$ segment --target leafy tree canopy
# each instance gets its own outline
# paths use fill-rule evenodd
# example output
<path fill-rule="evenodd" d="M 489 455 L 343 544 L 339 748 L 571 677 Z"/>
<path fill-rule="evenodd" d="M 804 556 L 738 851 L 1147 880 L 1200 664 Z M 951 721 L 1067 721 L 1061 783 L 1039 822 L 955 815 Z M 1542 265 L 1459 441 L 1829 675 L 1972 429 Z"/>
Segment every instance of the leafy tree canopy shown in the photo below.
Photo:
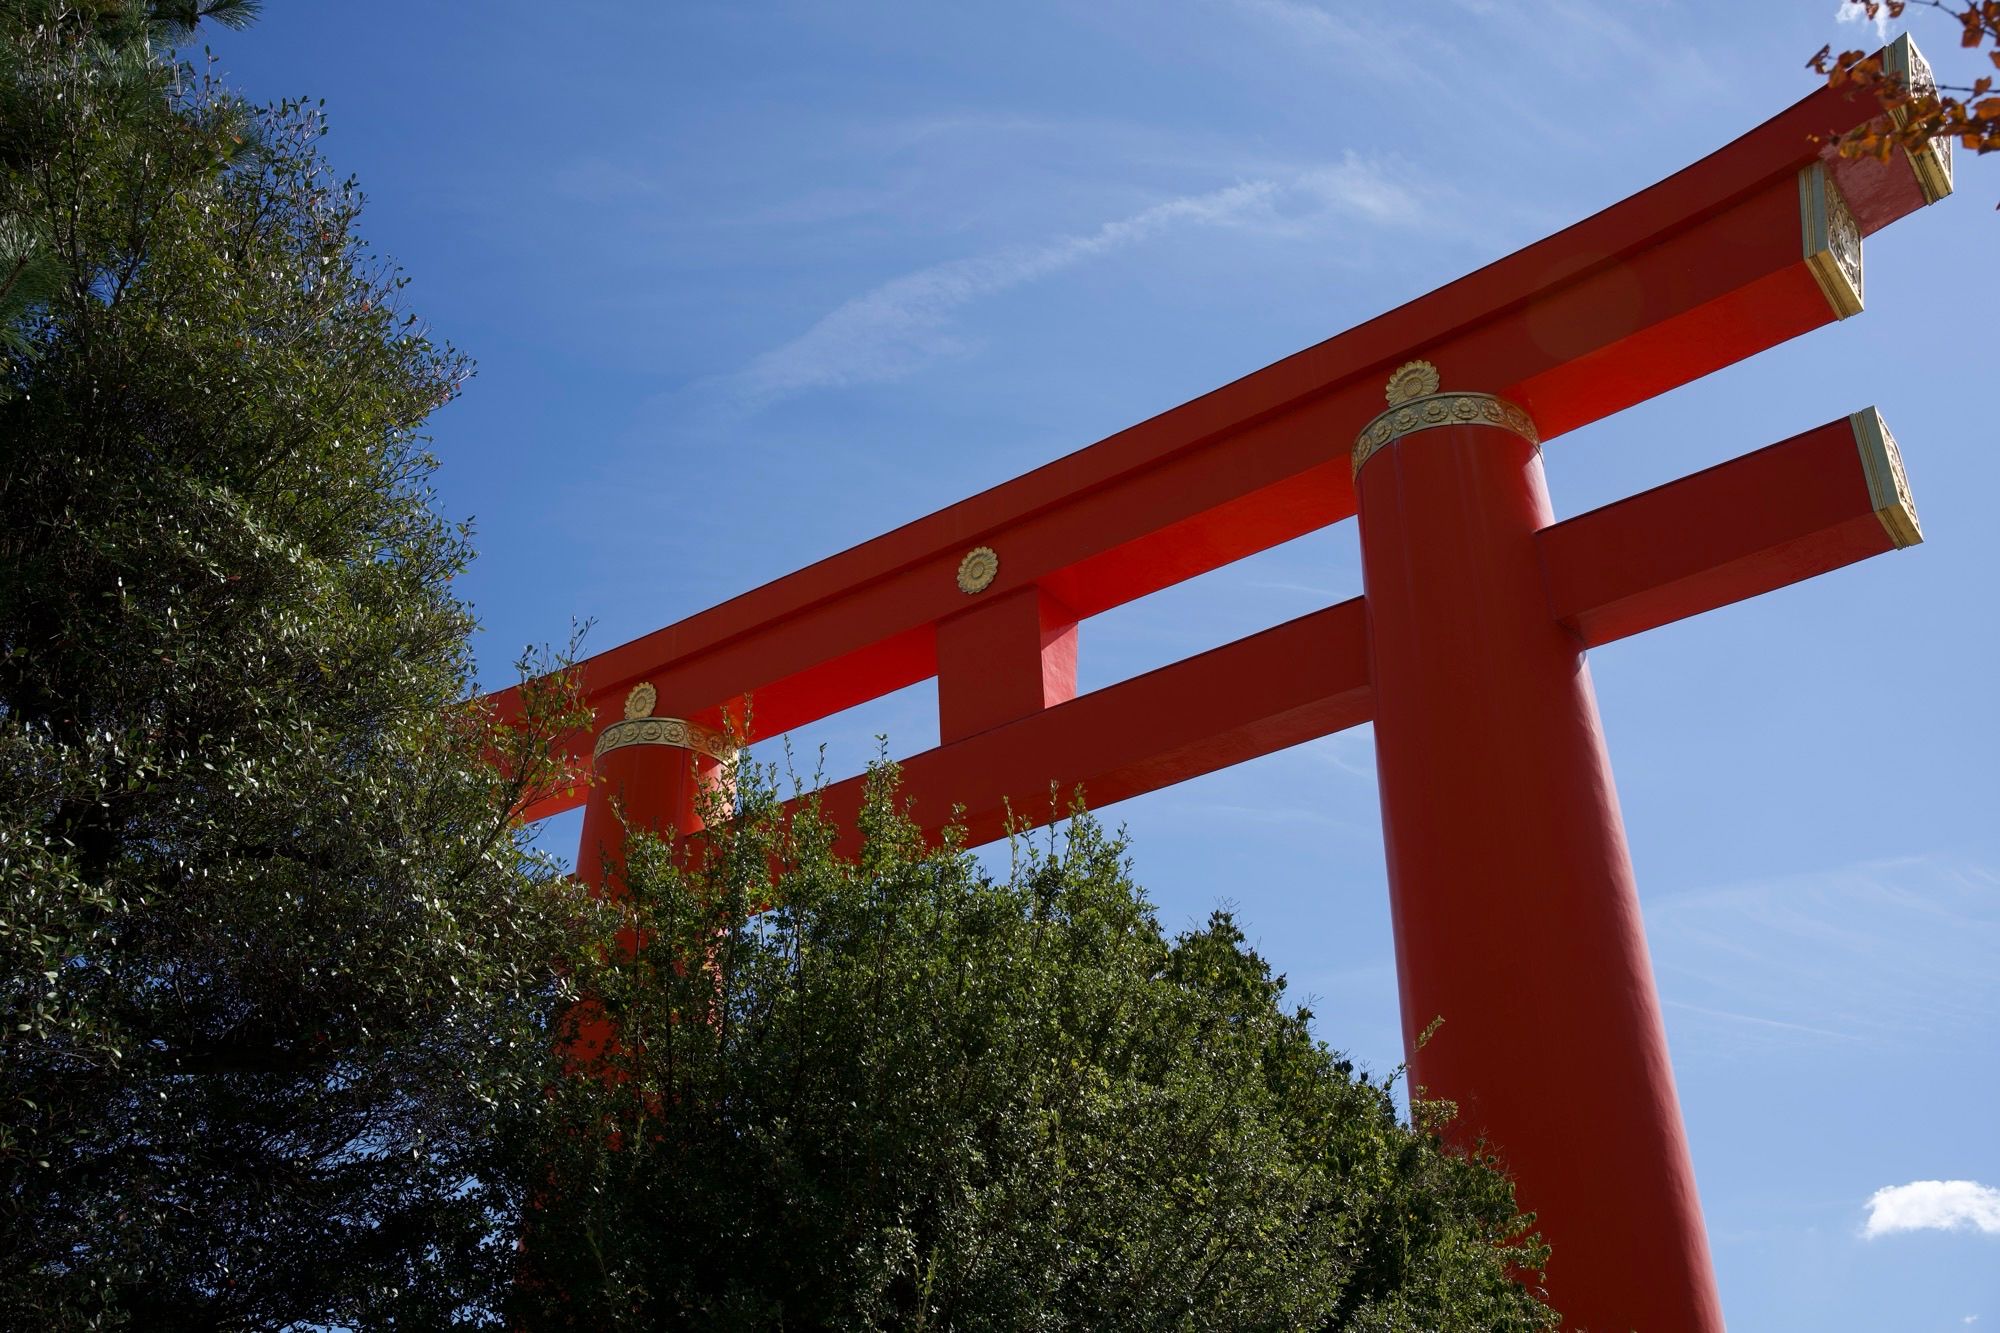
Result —
<path fill-rule="evenodd" d="M 1121 843 L 1078 814 L 1060 843 L 1017 843 L 1009 874 L 993 878 L 958 847 L 929 848 L 894 805 L 893 769 L 881 769 L 861 820 L 866 847 L 853 863 L 832 854 L 835 832 L 810 808 L 786 821 L 766 774 L 739 777 L 735 814 L 689 867 L 670 844 L 640 839 L 631 860 L 621 939 L 583 979 L 592 1005 L 617 1023 L 619 1046 L 564 1078 L 546 1178 L 561 1182 L 537 1207 L 526 1239 L 543 1303 L 529 1322 L 597 1328 L 1519 1330 L 1554 1327 L 1554 1316 L 1510 1275 L 1539 1269 L 1545 1254 L 1492 1163 L 1453 1155 L 1432 1131 L 1443 1109 L 1420 1104 L 1417 1128 L 1398 1123 L 1390 1091 L 1326 1049 L 1227 913 L 1170 941 L 1128 873 Z"/>
<path fill-rule="evenodd" d="M 51 98 L 88 91 L 99 131 L 125 128 L 157 109 L 162 89 L 155 45 L 186 40 L 204 19 L 240 29 L 256 19 L 262 0 L 0 0 L 0 137 L 0 349 L 22 352 L 29 346 L 20 324 L 77 274 L 64 266 L 72 256 L 54 230 L 61 220 L 50 214 L 46 169 L 66 141 L 48 113 Z M 237 143 L 250 127 L 249 117 L 237 116 L 222 142 Z M 64 47 L 72 54 L 66 68 L 46 58 Z M 80 78 L 86 88 L 64 87 Z"/>
<path fill-rule="evenodd" d="M 0 219 L 39 275 L 7 319 L 0 413 L 0 1327 L 279 1327 L 296 1320 L 436 1324 L 512 1279 L 511 1241 L 494 1223 L 515 1204 L 504 1163 L 487 1170 L 494 1121 L 538 1105 L 553 961 L 568 950 L 568 882 L 530 855 L 508 813 L 537 766 L 504 781 L 481 760 L 489 738 L 471 710 L 470 616 L 451 585 L 470 555 L 466 532 L 438 516 L 421 428 L 470 370 L 399 307 L 403 279 L 358 240 L 359 193 L 325 166 L 316 109 L 296 102 L 256 111 L 131 36 L 218 6 L 45 4 L 0 10 Z"/>

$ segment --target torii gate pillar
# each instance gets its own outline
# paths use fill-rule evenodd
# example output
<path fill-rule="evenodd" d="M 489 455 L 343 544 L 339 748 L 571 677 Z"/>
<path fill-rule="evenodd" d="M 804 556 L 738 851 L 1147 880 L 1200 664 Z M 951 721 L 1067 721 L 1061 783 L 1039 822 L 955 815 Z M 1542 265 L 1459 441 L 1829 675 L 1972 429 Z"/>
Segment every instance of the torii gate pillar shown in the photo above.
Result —
<path fill-rule="evenodd" d="M 596 780 L 589 789 L 577 863 L 577 876 L 602 896 L 624 897 L 624 852 L 627 828 L 686 838 L 702 829 L 703 792 L 728 781 L 735 746 L 725 734 L 679 718 L 654 716 L 657 693 L 645 682 L 628 695 L 624 718 L 604 728 L 593 747 L 592 764 Z"/>
<path fill-rule="evenodd" d="M 624 718 L 602 729 L 593 749 L 594 782 L 589 786 L 577 863 L 577 877 L 598 896 L 620 901 L 629 895 L 625 869 L 628 830 L 685 839 L 702 830 L 703 793 L 730 780 L 734 755 L 733 741 L 721 733 L 681 719 L 655 716 L 656 691 L 643 683 L 628 694 Z M 572 1070 L 601 1071 L 617 1042 L 616 1028 L 595 999 L 586 997 L 567 1012 L 557 1039 Z M 626 930 L 617 943 L 627 958 L 637 954 L 639 938 Z"/>
<path fill-rule="evenodd" d="M 1405 1040 L 1413 1087 L 1459 1106 L 1449 1133 L 1467 1145 L 1490 1136 L 1553 1249 L 1550 1277 L 1569 1327 L 1722 1333 L 1723 1326 L 1619 809 L 1582 644 L 1552 618 L 1536 534 L 1553 521 L 1533 426 L 1520 408 L 1485 394 L 1437 394 L 1436 372 L 1419 361 L 1391 380 L 1391 405 L 1356 443 L 1356 487 L 1374 689 L 1377 760 Z"/>

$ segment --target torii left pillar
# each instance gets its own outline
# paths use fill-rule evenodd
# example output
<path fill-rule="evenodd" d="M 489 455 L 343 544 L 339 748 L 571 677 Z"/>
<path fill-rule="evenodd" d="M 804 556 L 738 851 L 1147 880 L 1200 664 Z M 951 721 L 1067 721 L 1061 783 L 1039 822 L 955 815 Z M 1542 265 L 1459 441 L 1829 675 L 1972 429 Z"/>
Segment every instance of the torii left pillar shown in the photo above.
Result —
<path fill-rule="evenodd" d="M 630 831 L 672 837 L 681 843 L 703 827 L 702 812 L 709 794 L 729 782 L 735 751 L 729 736 L 679 718 L 655 716 L 656 691 L 644 682 L 628 695 L 624 718 L 606 727 L 597 739 L 593 755 L 594 777 L 587 799 L 577 863 L 577 877 L 597 895 L 619 902 L 629 897 L 625 851 Z M 573 1009 L 562 1038 L 572 1068 L 599 1069 L 616 1038 L 612 1023 L 588 997 Z M 618 942 L 623 953 L 636 953 L 637 937 L 628 932 Z"/>

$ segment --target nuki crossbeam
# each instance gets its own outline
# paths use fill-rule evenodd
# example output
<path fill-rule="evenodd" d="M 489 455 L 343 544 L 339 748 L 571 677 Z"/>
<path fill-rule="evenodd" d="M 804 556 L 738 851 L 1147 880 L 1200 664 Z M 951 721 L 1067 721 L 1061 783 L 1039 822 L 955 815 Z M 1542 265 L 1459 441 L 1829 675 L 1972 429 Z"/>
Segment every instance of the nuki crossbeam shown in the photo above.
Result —
<path fill-rule="evenodd" d="M 1620 816 L 1584 650 L 1922 540 L 1896 440 L 1870 407 L 1672 483 L 1557 524 L 1544 481 L 1540 450 L 1555 437 L 1864 308 L 1863 239 L 1950 191 L 1948 146 L 1884 160 L 1838 158 L 1824 144 L 1883 113 L 1869 92 L 1823 88 L 1696 164 L 1580 223 L 1368 322 L 1050 464 L 579 665 L 595 724 L 564 742 L 584 782 L 523 812 L 532 819 L 588 802 L 579 873 L 611 885 L 625 819 L 690 833 L 697 790 L 728 762 L 731 726 L 754 741 L 936 676 L 941 744 L 900 762 L 915 817 L 933 832 L 958 815 L 976 844 L 1051 815 L 1051 788 L 1105 805 L 1364 722 L 1374 724 L 1404 1029 L 1413 1083 L 1459 1105 L 1451 1133 L 1496 1149 L 1553 1249 L 1547 1289 L 1571 1327 L 1720 1333 L 1723 1327 Z M 1358 520 L 1365 594 L 1119 684 L 1077 696 L 1078 623 L 1092 615 L 1350 516 Z M 858 776 L 823 792 L 826 809 L 850 827 L 861 796 Z M 1886 52 L 1892 68 L 1924 68 L 1905 37 Z M 511 689 L 491 699 L 503 720 L 521 707 Z"/>

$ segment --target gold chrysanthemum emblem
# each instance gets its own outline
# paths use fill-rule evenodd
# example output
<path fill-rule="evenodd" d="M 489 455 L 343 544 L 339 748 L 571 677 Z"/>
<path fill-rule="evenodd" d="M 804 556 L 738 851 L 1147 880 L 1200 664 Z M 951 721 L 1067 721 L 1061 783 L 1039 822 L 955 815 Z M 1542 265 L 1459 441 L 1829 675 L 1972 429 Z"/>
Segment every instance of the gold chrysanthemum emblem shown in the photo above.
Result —
<path fill-rule="evenodd" d="M 1412 399 L 1437 393 L 1440 385 L 1439 373 L 1433 364 L 1424 360 L 1414 360 L 1398 368 L 1391 376 L 1386 387 L 1387 402 L 1392 406 Z"/>
<path fill-rule="evenodd" d="M 656 705 L 657 695 L 655 687 L 649 682 L 642 682 L 629 692 L 624 708 L 625 719 L 637 719 L 651 716 Z"/>
<path fill-rule="evenodd" d="M 981 546 L 968 551 L 962 559 L 957 569 L 957 585 L 962 592 L 969 595 L 982 591 L 991 585 L 997 575 L 999 560 L 996 552 L 991 547 Z"/>

